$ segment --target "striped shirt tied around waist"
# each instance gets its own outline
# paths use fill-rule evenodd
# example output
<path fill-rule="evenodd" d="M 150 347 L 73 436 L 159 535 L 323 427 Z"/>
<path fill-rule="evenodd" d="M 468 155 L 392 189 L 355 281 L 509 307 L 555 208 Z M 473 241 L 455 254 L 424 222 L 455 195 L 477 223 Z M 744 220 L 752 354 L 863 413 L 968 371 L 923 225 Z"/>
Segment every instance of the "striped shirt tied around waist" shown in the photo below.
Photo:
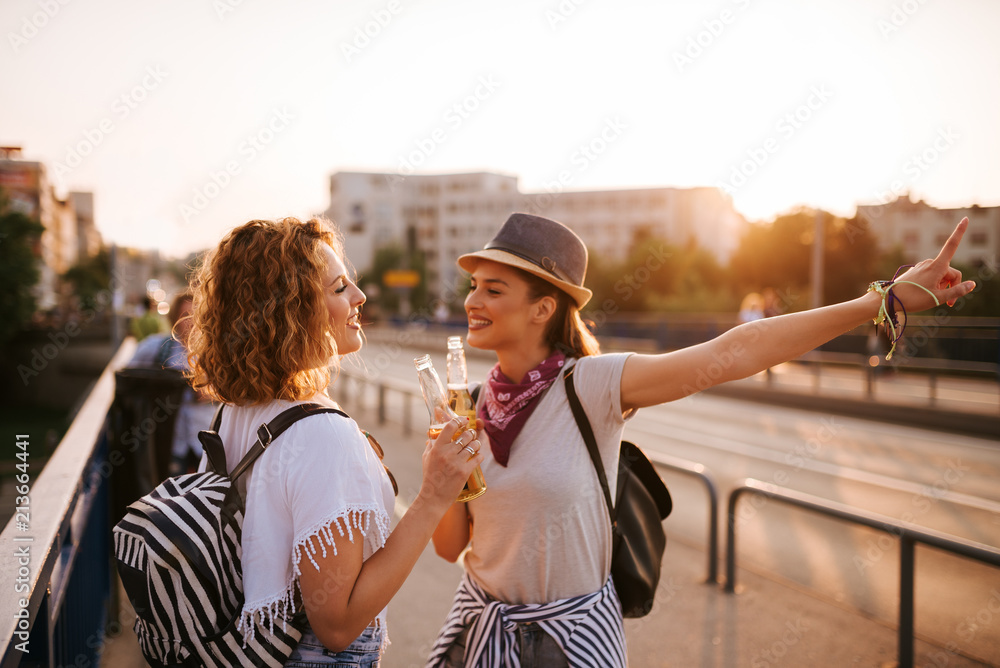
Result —
<path fill-rule="evenodd" d="M 602 588 L 596 592 L 543 604 L 509 604 L 493 599 L 474 583 L 466 572 L 455 595 L 452 607 L 425 668 L 441 668 L 447 651 L 462 632 L 468 627 L 464 665 L 468 668 L 520 668 L 517 624 L 535 623 L 556 641 L 573 667 L 626 668 L 627 662 L 622 613 L 618 597 L 610 577 Z"/>

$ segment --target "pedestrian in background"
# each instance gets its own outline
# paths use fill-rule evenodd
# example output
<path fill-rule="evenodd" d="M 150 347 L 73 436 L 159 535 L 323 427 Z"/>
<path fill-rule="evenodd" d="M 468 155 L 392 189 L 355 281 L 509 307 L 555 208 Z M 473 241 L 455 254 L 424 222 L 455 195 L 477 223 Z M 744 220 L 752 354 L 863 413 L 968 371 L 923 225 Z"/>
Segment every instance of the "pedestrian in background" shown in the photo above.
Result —
<path fill-rule="evenodd" d="M 150 297 L 145 298 L 145 307 L 143 312 L 139 316 L 132 319 L 129 326 L 131 334 L 140 342 L 147 337 L 162 332 L 163 328 L 162 320 L 158 313 L 158 302 Z"/>

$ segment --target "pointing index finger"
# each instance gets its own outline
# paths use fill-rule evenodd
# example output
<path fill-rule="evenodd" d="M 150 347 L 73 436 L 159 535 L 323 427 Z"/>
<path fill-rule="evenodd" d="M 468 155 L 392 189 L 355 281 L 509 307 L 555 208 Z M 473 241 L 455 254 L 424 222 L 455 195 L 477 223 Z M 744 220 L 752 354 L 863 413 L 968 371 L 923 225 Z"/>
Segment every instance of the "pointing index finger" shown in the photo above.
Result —
<path fill-rule="evenodd" d="M 958 223 L 948 239 L 942 247 L 936 259 L 949 265 L 963 237 L 968 225 L 968 219 L 966 216 Z"/>

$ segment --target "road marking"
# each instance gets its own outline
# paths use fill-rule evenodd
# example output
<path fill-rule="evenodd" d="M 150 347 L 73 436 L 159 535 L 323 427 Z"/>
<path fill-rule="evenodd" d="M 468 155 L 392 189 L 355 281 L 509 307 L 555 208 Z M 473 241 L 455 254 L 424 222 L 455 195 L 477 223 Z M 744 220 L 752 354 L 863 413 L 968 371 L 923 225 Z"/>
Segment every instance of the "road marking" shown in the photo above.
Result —
<path fill-rule="evenodd" d="M 932 486 L 919 484 L 844 466 L 813 460 L 807 460 L 796 464 L 796 468 L 884 488 L 916 495 L 929 495 L 935 498 L 996 514 L 1000 512 L 1000 503 L 949 490 L 939 491 Z M 670 424 L 670 435 L 666 436 L 662 430 L 651 431 L 630 423 L 629 428 L 649 436 L 664 438 L 729 453 L 736 453 L 756 459 L 789 465 L 783 454 L 744 442 L 697 432 Z"/>

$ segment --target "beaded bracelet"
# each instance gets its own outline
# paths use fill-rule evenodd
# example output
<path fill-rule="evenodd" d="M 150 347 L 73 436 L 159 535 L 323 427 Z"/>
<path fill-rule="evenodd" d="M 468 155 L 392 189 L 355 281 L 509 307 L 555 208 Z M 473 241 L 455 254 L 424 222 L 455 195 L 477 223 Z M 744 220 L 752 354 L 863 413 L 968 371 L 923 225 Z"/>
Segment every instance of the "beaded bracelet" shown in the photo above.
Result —
<path fill-rule="evenodd" d="M 892 280 L 886 281 L 874 281 L 869 286 L 867 292 L 877 292 L 883 299 L 878 313 L 873 322 L 876 326 L 884 323 L 886 333 L 892 346 L 886 355 L 886 360 L 890 360 L 895 349 L 897 343 L 902 337 L 905 328 L 907 316 L 905 308 L 902 302 L 895 294 L 892 289 L 895 285 L 905 283 L 921 288 L 933 297 L 936 307 L 940 305 L 939 299 L 928 289 L 918 283 L 896 280 L 900 273 L 914 265 L 905 265 L 898 268 Z M 897 313 L 902 313 L 902 322 L 898 318 Z"/>

